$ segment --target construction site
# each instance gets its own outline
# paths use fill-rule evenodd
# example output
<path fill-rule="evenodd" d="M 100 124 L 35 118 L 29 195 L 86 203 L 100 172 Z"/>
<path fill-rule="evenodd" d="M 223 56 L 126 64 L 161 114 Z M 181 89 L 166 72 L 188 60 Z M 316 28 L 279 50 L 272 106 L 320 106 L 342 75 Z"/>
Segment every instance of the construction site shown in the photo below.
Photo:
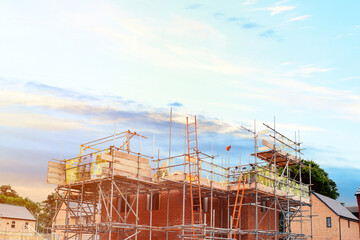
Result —
<path fill-rule="evenodd" d="M 230 239 L 255 240 L 266 239 L 270 240 L 291 239 L 312 239 L 312 231 L 303 231 L 302 223 L 307 222 L 312 226 L 311 189 L 311 166 L 309 172 L 310 184 L 302 183 L 301 143 L 298 136 L 293 139 L 282 134 L 273 126 L 262 124 L 263 130 L 257 131 L 255 123 L 253 129 L 242 127 L 244 132 L 254 145 L 250 154 L 231 161 L 213 153 L 206 153 L 199 149 L 198 123 L 196 117 L 184 119 L 184 147 L 184 154 L 172 155 L 170 149 L 168 157 L 160 157 L 160 153 L 146 136 L 132 131 L 116 132 L 112 135 L 80 145 L 80 152 L 72 158 L 49 162 L 47 179 L 48 183 L 57 185 L 56 192 L 60 198 L 53 221 L 52 230 L 57 239 L 120 239 L 124 240 L 161 239 L 171 240 L 178 239 Z M 290 166 L 299 166 L 297 180 L 290 178 Z M 152 154 L 143 153 L 144 144 L 152 145 Z M 295 223 L 298 227 L 296 232 L 291 228 Z M 171 147 L 171 126 L 169 147 Z M 230 144 L 226 150 L 230 152 Z"/>

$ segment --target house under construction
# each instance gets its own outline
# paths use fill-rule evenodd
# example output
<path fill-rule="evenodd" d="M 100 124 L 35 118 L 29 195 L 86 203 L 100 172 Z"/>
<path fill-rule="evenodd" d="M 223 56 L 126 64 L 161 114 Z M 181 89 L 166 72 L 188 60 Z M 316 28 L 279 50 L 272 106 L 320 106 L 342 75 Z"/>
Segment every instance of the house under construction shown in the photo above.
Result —
<path fill-rule="evenodd" d="M 311 184 L 302 183 L 301 169 L 303 166 L 300 160 L 301 152 L 300 142 L 284 136 L 273 127 L 264 124 L 264 130 L 259 131 L 243 128 L 254 142 L 254 149 L 246 163 L 240 159 L 232 167 L 218 156 L 202 152 L 198 146 L 198 128 L 196 118 L 191 122 L 187 117 L 184 132 L 184 154 L 172 156 L 161 158 L 159 153 L 149 156 L 142 153 L 141 149 L 146 137 L 129 130 L 80 145 L 80 152 L 75 158 L 49 162 L 47 181 L 58 186 L 56 190 L 60 199 L 53 222 L 53 231 L 58 239 L 186 239 L 312 239 L 311 235 L 305 235 L 300 226 L 300 232 L 292 232 L 291 223 L 295 221 L 301 224 L 305 221 L 312 221 L 310 191 Z M 299 165 L 299 181 L 290 178 L 290 167 L 294 165 Z M 310 212 L 303 211 L 305 206 L 309 206 Z M 135 141 L 137 146 L 133 147 Z"/>

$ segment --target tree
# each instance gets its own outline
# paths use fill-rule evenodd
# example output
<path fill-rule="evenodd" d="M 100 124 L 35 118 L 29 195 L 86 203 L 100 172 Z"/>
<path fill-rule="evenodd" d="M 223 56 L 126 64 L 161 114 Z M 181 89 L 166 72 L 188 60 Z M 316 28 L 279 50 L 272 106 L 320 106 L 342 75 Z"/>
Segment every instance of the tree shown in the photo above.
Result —
<path fill-rule="evenodd" d="M 333 180 L 329 178 L 328 173 L 323 169 L 318 164 L 311 160 L 302 160 L 303 166 L 301 172 L 302 183 L 310 184 L 310 178 L 309 174 L 310 170 L 310 164 L 311 166 L 311 175 L 312 191 L 316 192 L 334 199 L 337 199 L 339 196 L 338 190 L 336 184 Z M 290 167 L 290 177 L 299 181 L 300 177 L 299 170 L 299 166 L 295 165 Z"/>
<path fill-rule="evenodd" d="M 26 207 L 37 220 L 38 222 L 38 227 L 37 231 L 42 232 L 47 231 L 52 225 L 52 219 L 55 213 L 56 204 L 60 201 L 58 196 L 54 193 L 49 194 L 46 200 L 41 203 L 34 202 L 28 198 L 24 198 L 18 195 L 16 191 L 12 189 L 10 185 L 2 185 L 0 188 L 0 203 L 3 203 L 15 205 L 22 206 Z"/>
<path fill-rule="evenodd" d="M 12 204 L 13 205 L 23 206 L 27 208 L 35 218 L 40 212 L 40 207 L 39 203 L 34 202 L 28 198 L 24 198 L 19 196 L 16 192 L 16 191 L 12 189 L 10 185 L 4 185 L 0 186 L 0 203 Z"/>
<path fill-rule="evenodd" d="M 41 229 L 51 228 L 52 226 L 52 221 L 56 210 L 57 204 L 60 204 L 60 200 L 59 196 L 55 193 L 52 193 L 47 196 L 47 199 L 42 202 L 42 210 L 40 215 L 39 216 L 39 225 Z"/>
<path fill-rule="evenodd" d="M 7 197 L 18 197 L 18 195 L 16 191 L 12 189 L 10 185 L 4 185 L 0 186 L 0 195 L 3 195 Z"/>

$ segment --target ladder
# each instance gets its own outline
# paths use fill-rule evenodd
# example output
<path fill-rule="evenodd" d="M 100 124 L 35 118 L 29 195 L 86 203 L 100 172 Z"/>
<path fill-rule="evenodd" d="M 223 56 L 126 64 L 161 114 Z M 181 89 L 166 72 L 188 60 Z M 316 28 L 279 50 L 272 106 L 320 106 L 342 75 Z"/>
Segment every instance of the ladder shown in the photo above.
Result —
<path fill-rule="evenodd" d="M 247 175 L 244 175 L 243 186 L 240 203 L 238 205 L 238 201 L 241 184 L 243 173 L 241 173 L 239 177 L 238 187 L 237 191 L 234 205 L 232 218 L 231 222 L 229 235 L 228 238 L 231 239 L 236 239 L 236 236 L 237 232 L 235 231 L 233 238 L 232 235 L 232 231 L 234 224 L 235 219 L 236 221 L 235 228 L 233 229 L 237 230 L 238 229 L 240 216 L 242 205 L 244 195 L 246 179 Z"/>
<path fill-rule="evenodd" d="M 201 188 L 200 183 L 200 160 L 198 148 L 197 129 L 197 121 L 195 115 L 193 123 L 189 123 L 188 117 L 186 118 L 187 140 L 188 151 L 187 158 L 188 163 L 189 167 L 189 171 L 188 175 L 190 188 L 191 210 L 191 221 L 193 233 L 193 239 L 197 239 L 195 233 L 195 224 L 203 224 L 202 213 L 203 210 L 202 207 Z M 198 236 L 202 236 L 201 230 L 199 235 L 198 231 L 197 234 Z M 203 237 L 199 238 L 202 239 Z"/>

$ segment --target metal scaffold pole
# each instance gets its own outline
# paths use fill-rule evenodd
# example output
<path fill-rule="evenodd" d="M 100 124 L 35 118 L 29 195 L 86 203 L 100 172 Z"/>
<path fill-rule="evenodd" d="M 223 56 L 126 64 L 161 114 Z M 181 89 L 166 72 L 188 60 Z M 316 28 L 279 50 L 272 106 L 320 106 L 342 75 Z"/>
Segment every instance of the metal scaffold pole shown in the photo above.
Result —
<path fill-rule="evenodd" d="M 144 136 L 129 130 L 117 134 L 115 124 L 114 135 L 80 145 L 80 154 L 74 158 L 62 160 L 58 163 L 52 163 L 58 172 L 63 171 L 63 179 L 56 190 L 59 200 L 54 219 L 52 229 L 66 240 L 71 239 L 110 239 L 136 240 L 145 239 L 204 239 L 214 240 L 251 239 L 258 240 L 301 239 L 312 238 L 312 215 L 311 196 L 307 195 L 311 189 L 311 163 L 309 167 L 310 185 L 303 183 L 303 173 L 304 167 L 300 161 L 301 151 L 299 135 L 292 141 L 276 130 L 275 119 L 272 127 L 265 124 L 265 130 L 260 129 L 255 120 L 252 130 L 243 127 L 247 132 L 246 140 L 252 145 L 249 155 L 249 161 L 242 161 L 240 152 L 238 163 L 230 162 L 230 153 L 223 159 L 213 153 L 214 145 L 209 155 L 199 151 L 197 118 L 192 124 L 187 117 L 184 132 L 184 152 L 177 155 L 171 152 L 172 135 L 176 136 L 176 126 L 172 131 L 172 108 L 170 110 L 169 154 L 161 157 L 159 148 L 155 160 L 155 135 L 152 139 L 152 157 L 144 154 L 150 148 L 142 147 Z M 303 212 L 310 206 L 310 217 L 311 233 L 307 234 L 304 225 L 307 216 Z M 299 168 L 298 176 L 292 177 L 292 165 Z M 299 232 L 295 232 L 292 223 L 299 222 Z M 134 141 L 139 144 L 139 150 L 134 150 Z M 103 148 L 103 144 L 114 144 Z"/>

